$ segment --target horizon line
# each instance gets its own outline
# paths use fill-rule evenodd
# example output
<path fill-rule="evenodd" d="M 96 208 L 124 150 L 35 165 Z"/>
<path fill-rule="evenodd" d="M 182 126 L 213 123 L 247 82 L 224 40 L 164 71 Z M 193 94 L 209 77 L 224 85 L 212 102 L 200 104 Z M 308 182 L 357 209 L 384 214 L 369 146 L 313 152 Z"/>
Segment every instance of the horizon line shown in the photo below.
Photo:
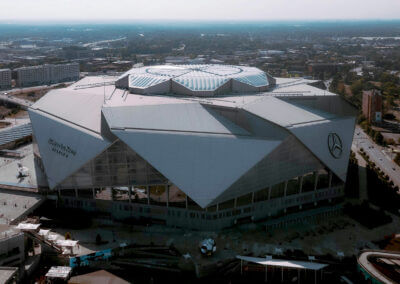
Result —
<path fill-rule="evenodd" d="M 391 22 L 400 21 L 400 17 L 398 18 L 383 19 L 381 18 L 340 18 L 336 19 L 332 18 L 296 19 L 288 19 L 284 18 L 280 19 L 161 19 L 163 18 L 155 19 L 99 19 L 86 19 L 82 20 L 78 19 L 50 19 L 46 20 L 40 19 L 28 19 L 24 20 L 18 19 L 0 19 L 0 24 L 24 24 L 28 23 L 49 24 L 66 24 L 70 23 L 77 24 L 75 23 L 84 24 L 107 24 L 111 23 L 115 24 L 120 23 L 157 23 L 161 22 L 178 23 L 228 23 L 226 24 L 235 23 L 293 23 L 298 22 L 302 23 L 323 22 Z"/>

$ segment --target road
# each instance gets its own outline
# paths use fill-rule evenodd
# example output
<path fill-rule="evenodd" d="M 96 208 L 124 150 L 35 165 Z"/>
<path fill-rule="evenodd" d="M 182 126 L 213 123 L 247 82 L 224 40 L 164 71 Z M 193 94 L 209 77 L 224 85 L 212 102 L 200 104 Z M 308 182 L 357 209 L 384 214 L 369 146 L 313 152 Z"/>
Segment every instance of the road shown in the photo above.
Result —
<path fill-rule="evenodd" d="M 396 185 L 400 188 L 400 167 L 394 163 L 388 155 L 384 152 L 384 148 L 380 146 L 373 142 L 365 132 L 358 126 L 356 126 L 355 132 L 353 140 L 353 149 L 360 150 L 362 147 L 368 155 L 371 161 L 375 163 L 377 167 L 379 167 L 383 172 L 389 176 L 390 180 Z"/>
<path fill-rule="evenodd" d="M 44 90 L 50 90 L 60 85 L 69 85 L 74 82 L 64 82 L 62 83 L 58 83 L 50 85 L 46 85 L 36 86 L 21 88 L 12 88 L 14 89 L 0 91 L 0 101 L 10 102 L 11 103 L 19 105 L 23 108 L 26 109 L 32 105 L 34 104 L 34 102 L 24 99 L 19 98 L 13 95 L 23 93 L 34 92 Z"/>
<path fill-rule="evenodd" d="M 1 93 L 0 96 L 0 101 L 3 101 L 7 103 L 10 103 L 18 105 L 25 109 L 26 109 L 33 104 L 33 102 L 13 96 L 9 94 Z"/>

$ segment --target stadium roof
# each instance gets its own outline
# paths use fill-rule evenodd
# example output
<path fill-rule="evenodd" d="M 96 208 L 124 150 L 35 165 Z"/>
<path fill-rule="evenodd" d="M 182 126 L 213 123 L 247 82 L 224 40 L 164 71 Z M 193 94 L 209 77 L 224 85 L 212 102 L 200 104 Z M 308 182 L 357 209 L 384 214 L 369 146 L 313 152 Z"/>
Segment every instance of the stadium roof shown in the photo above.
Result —
<path fill-rule="evenodd" d="M 251 181 L 263 182 L 263 186 L 280 182 L 276 177 L 288 179 L 314 169 L 322 164 L 330 169 L 341 179 L 345 180 L 355 120 L 355 110 L 336 95 L 309 85 L 316 82 L 300 78 L 292 79 L 272 78 L 266 73 L 254 67 L 210 65 L 168 65 L 133 68 L 120 77 L 88 77 L 66 88 L 52 91 L 32 106 L 29 112 L 50 187 L 54 188 L 110 146 L 117 139 L 121 140 L 159 172 L 183 191 L 202 207 L 221 201 L 239 190 L 244 194 L 255 190 L 261 185 Z M 343 140 L 343 154 L 340 159 L 332 158 L 327 145 L 327 137 L 334 130 Z M 279 162 L 282 156 L 289 165 Z M 271 156 L 275 162 L 271 163 Z"/>
<path fill-rule="evenodd" d="M 117 85 L 130 90 L 133 92 L 143 94 L 158 94 L 171 92 L 175 92 L 184 95 L 211 96 L 232 91 L 242 92 L 245 91 L 250 92 L 266 90 L 275 84 L 275 80 L 269 75 L 257 68 L 244 66 L 216 65 L 173 65 L 149 66 L 131 69 L 120 77 L 117 81 Z"/>

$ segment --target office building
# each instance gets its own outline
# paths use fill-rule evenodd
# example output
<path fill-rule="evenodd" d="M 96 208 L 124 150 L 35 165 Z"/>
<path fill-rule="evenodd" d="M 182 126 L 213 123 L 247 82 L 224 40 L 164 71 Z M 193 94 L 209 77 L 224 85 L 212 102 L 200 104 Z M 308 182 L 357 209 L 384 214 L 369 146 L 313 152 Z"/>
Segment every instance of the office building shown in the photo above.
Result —
<path fill-rule="evenodd" d="M 16 75 L 16 83 L 18 87 L 26 87 L 38 85 L 60 83 L 60 82 L 75 81 L 79 79 L 80 72 L 78 63 L 71 63 L 67 64 L 63 64 L 57 65 L 49 64 L 37 66 L 23 67 L 15 69 Z"/>
<path fill-rule="evenodd" d="M 9 69 L 0 69 L 0 90 L 5 89 L 10 89 L 11 87 L 11 83 L 12 79 L 11 74 L 11 70 Z"/>
<path fill-rule="evenodd" d="M 369 123 L 378 123 L 382 122 L 382 97 L 379 91 L 375 90 L 370 90 L 368 91 L 363 91 L 362 104 L 362 110 L 363 114 Z"/>

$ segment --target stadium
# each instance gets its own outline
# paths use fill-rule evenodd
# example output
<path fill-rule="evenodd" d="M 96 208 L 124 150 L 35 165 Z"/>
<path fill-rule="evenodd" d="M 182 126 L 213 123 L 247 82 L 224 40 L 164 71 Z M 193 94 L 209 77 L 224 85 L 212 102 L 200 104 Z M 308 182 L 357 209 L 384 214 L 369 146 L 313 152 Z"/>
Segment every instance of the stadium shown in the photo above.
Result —
<path fill-rule="evenodd" d="M 119 77 L 87 77 L 64 89 L 52 90 L 29 109 L 33 130 L 35 162 L 42 174 L 41 190 L 57 192 L 63 200 L 62 206 L 96 212 L 106 212 L 116 219 L 150 219 L 173 226 L 206 230 L 224 228 L 239 223 L 273 219 L 294 212 L 304 212 L 339 202 L 344 195 L 344 186 L 355 125 L 356 110 L 339 96 L 316 87 L 316 81 L 299 78 L 275 78 L 254 67 L 220 65 L 164 65 L 134 68 Z"/>

